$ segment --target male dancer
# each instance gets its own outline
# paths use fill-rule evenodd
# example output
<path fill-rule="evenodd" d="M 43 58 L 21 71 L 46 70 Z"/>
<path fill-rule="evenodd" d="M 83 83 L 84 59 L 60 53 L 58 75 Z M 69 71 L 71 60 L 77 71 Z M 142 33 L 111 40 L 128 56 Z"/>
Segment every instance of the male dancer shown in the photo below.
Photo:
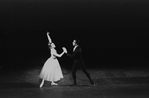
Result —
<path fill-rule="evenodd" d="M 77 85 L 76 78 L 76 72 L 79 66 L 80 67 L 81 67 L 82 70 L 86 75 L 90 81 L 91 85 L 94 86 L 95 86 L 95 85 L 91 78 L 89 74 L 85 68 L 85 65 L 83 61 L 82 55 L 82 51 L 80 45 L 79 47 L 79 42 L 81 42 L 77 39 L 73 40 L 73 43 L 72 43 L 74 47 L 73 50 L 73 54 L 68 54 L 68 53 L 66 54 L 74 59 L 74 60 L 72 72 L 72 75 L 74 82 L 71 86 L 76 86 Z"/>

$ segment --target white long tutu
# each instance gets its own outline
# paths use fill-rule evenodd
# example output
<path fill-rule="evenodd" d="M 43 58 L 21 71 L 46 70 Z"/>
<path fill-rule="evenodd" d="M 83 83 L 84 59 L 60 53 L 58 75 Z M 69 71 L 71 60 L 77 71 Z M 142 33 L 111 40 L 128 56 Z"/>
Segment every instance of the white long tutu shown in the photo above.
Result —
<path fill-rule="evenodd" d="M 61 79 L 62 77 L 63 79 L 63 76 L 61 68 L 59 63 L 57 59 L 55 58 L 50 57 L 45 63 L 41 70 L 39 77 L 39 78 L 43 79 L 47 81 L 57 81 Z"/>

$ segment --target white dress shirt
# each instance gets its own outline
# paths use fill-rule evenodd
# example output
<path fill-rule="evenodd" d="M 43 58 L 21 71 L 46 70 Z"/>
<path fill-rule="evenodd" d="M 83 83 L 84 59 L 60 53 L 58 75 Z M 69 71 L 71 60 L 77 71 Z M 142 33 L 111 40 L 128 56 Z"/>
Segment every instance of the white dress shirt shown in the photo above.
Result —
<path fill-rule="evenodd" d="M 78 46 L 77 44 L 73 49 L 73 53 L 75 50 Z"/>

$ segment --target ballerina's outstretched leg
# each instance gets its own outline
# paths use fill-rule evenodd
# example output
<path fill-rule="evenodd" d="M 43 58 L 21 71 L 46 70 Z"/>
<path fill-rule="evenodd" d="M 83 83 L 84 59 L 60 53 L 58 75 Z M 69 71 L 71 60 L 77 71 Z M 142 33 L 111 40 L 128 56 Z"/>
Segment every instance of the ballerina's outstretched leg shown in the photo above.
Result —
<path fill-rule="evenodd" d="M 44 79 L 43 79 L 40 85 L 40 89 L 42 87 L 44 83 Z"/>

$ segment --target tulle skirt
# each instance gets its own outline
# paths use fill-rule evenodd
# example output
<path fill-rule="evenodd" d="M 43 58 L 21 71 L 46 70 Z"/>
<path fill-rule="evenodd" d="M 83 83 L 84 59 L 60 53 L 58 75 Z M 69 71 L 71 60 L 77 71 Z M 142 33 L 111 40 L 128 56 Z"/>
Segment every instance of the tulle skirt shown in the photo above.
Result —
<path fill-rule="evenodd" d="M 62 77 L 63 79 L 63 76 L 61 68 L 59 63 L 57 59 L 55 58 L 56 59 L 50 58 L 45 62 L 45 63 L 41 70 L 39 77 L 41 79 L 43 79 L 47 81 L 57 81 L 61 79 Z"/>

